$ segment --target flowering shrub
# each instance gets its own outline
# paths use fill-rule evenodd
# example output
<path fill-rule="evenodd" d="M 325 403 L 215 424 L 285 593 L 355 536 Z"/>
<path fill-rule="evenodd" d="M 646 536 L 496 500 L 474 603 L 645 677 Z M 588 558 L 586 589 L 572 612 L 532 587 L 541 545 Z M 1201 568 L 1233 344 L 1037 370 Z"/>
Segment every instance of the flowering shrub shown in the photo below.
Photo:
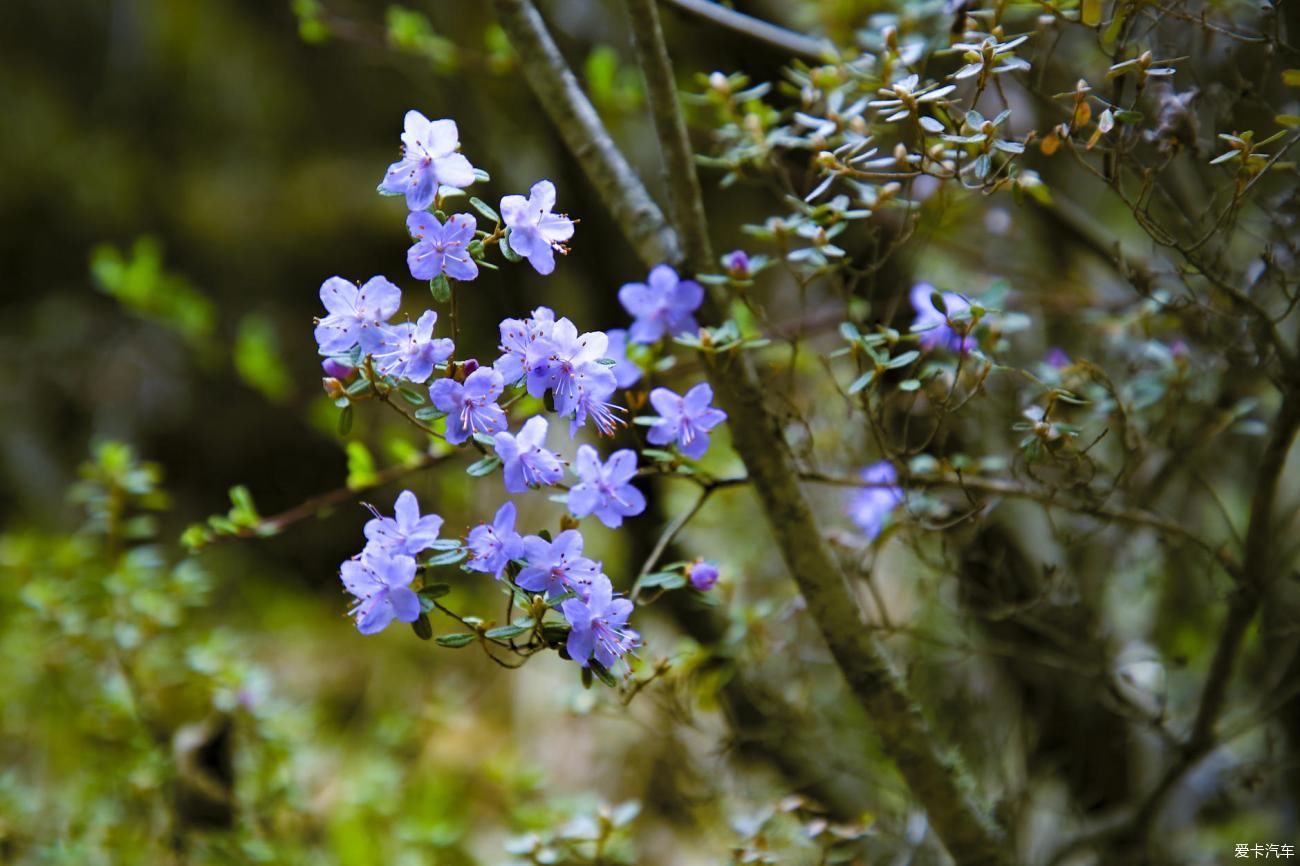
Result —
<path fill-rule="evenodd" d="M 515 797 L 525 761 L 485 782 L 517 827 L 504 850 L 527 863 L 649 862 L 636 821 L 680 824 L 693 806 L 725 818 L 734 862 L 1217 863 L 1230 842 L 1290 837 L 1296 822 L 1300 671 L 1294 631 L 1300 497 L 1292 448 L 1300 427 L 1300 273 L 1293 149 L 1300 141 L 1293 13 L 1279 5 L 1070 1 L 800 5 L 830 35 L 813 38 L 701 0 L 623 0 L 635 55 L 593 51 L 578 78 L 532 0 L 496 0 L 481 51 L 441 35 L 414 9 L 389 9 L 383 44 L 469 86 L 494 74 L 531 90 L 568 156 L 523 154 L 473 132 L 479 100 L 455 99 L 456 119 L 406 111 L 398 155 L 378 184 L 394 245 L 381 275 L 322 281 L 313 332 L 326 402 L 312 419 L 336 430 L 348 462 L 347 483 L 266 518 L 240 486 L 229 510 L 184 533 L 192 554 L 230 539 L 271 537 L 365 496 L 372 516 L 338 551 L 333 622 L 328 652 L 367 654 L 413 632 L 412 646 L 510 669 L 528 724 L 527 689 L 553 671 L 575 687 L 574 716 L 605 711 L 645 728 L 618 756 L 657 816 L 631 804 L 569 808 L 539 782 L 544 819 Z M 202 731 L 153 717 L 135 682 L 184 651 L 178 625 L 212 594 L 193 557 L 169 559 L 155 541 L 158 470 L 106 445 L 78 492 L 90 515 L 75 545 L 0 543 L 1 564 L 22 576 L 18 599 L 53 633 L 76 635 L 94 660 L 74 677 L 116 725 L 131 712 L 149 743 L 123 749 L 119 763 L 142 790 L 187 789 L 179 766 L 261 705 L 249 669 L 186 656 L 185 674 L 221 699 Z M 156 248 L 140 243 L 130 259 L 110 248 L 96 255 L 96 279 L 125 308 L 189 338 L 213 339 L 213 312 L 187 283 L 159 278 Z M 714 71 L 668 50 L 669 6 L 780 54 L 780 73 Z M 305 33 L 375 43 L 368 28 L 315 0 L 293 4 Z M 255 322 L 233 367 L 259 394 L 283 391 Z M 466 686 L 393 722 L 396 740 L 478 692 Z M 751 762 L 681 780 L 724 742 Z M 394 847 L 438 834 L 388 815 L 382 834 Z M 184 836 L 195 809 L 180 804 L 149 819 Z M 76 591 L 31 576 L 48 556 Z M 598 303 L 580 306 L 567 286 L 598 282 Z M 280 743 L 275 725 L 259 718 L 260 755 Z M 230 792 L 210 805 L 225 826 L 237 822 Z M 267 756 L 259 797 L 288 762 Z M 594 790 L 597 780 L 574 769 L 564 784 Z M 367 193 L 387 156 L 354 180 Z M 748 765 L 770 769 L 757 796 Z M 637 135 L 639 164 L 618 147 Z"/>

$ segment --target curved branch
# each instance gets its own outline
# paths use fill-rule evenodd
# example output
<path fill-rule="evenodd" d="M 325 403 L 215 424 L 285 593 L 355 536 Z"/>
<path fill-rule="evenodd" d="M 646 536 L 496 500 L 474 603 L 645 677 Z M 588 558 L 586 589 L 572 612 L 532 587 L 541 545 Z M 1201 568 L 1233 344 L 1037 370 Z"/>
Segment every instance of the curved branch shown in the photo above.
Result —
<path fill-rule="evenodd" d="M 827 40 L 821 40 L 807 36 L 733 10 L 711 0 L 664 0 L 669 4 L 679 9 L 699 16 L 721 26 L 792 55 L 816 62 L 822 62 L 836 54 L 834 46 Z"/>
<path fill-rule="evenodd" d="M 498 18 L 526 71 L 525 78 L 563 139 L 642 260 L 652 265 L 681 258 L 676 235 L 630 165 L 607 134 L 600 119 L 548 31 L 539 13 L 530 0 L 493 0 Z"/>
<path fill-rule="evenodd" d="M 919 802 L 925 807 L 938 836 L 958 864 L 977 866 L 1007 862 L 1001 832 L 971 797 L 969 776 L 961 765 L 938 744 L 938 738 L 870 627 L 846 576 L 821 533 L 799 479 L 799 473 L 780 426 L 764 405 L 762 384 L 748 356 L 741 351 L 703 357 L 719 404 L 727 411 L 733 444 L 745 463 L 785 561 L 853 695 L 871 719 L 884 747 Z M 688 270 L 703 273 L 713 265 L 700 188 L 655 0 L 626 0 L 636 49 L 669 175 L 669 185 Z M 724 315 L 729 300 L 723 287 L 709 286 L 713 319 Z"/>

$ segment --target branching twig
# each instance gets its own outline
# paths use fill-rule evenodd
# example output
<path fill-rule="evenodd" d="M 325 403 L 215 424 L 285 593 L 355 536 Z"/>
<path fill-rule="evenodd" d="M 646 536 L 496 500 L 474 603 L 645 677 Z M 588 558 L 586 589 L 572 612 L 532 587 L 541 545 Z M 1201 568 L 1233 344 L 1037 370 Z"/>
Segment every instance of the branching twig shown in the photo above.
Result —
<path fill-rule="evenodd" d="M 668 4 L 706 19 L 714 23 L 798 57 L 818 62 L 822 62 L 835 56 L 836 52 L 833 45 L 827 40 L 819 40 L 741 13 L 710 0 L 665 0 Z"/>

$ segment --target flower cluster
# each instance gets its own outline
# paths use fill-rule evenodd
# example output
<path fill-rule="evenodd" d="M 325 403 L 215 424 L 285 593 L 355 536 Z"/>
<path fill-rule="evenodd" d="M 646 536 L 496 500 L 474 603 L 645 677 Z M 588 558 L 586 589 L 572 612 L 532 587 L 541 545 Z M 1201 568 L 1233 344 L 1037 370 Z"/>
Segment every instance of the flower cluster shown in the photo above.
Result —
<path fill-rule="evenodd" d="M 363 527 L 367 543 L 361 553 L 343 563 L 340 570 L 344 586 L 357 600 L 349 614 L 356 616 L 358 630 L 363 634 L 372 634 L 384 630 L 393 620 L 410 623 L 417 619 L 421 610 L 418 597 L 410 587 L 416 576 L 416 557 L 434 546 L 444 520 L 436 514 L 421 515 L 415 495 L 407 489 L 397 497 L 393 517 L 385 517 L 374 510 L 374 518 Z"/>
<path fill-rule="evenodd" d="M 868 540 L 873 540 L 881 533 L 890 514 L 903 500 L 902 490 L 897 485 L 897 474 L 893 465 L 887 461 L 879 461 L 862 470 L 861 477 L 864 487 L 854 495 L 849 505 L 849 518 L 864 533 Z"/>
<path fill-rule="evenodd" d="M 362 634 L 376 634 L 394 621 L 413 623 L 421 637 L 432 636 L 426 616 L 436 608 L 469 626 L 480 621 L 455 615 L 435 600 L 446 587 L 420 588 L 430 569 L 458 563 L 464 572 L 488 574 L 509 587 L 515 604 L 528 609 L 527 626 L 479 630 L 478 638 L 514 650 L 520 645 L 501 641 L 519 637 L 528 653 L 552 645 L 555 623 L 541 619 L 550 610 L 563 617 L 565 653 L 580 664 L 610 670 L 641 643 L 637 632 L 627 625 L 633 602 L 618 595 L 601 562 L 585 555 L 580 521 L 590 517 L 613 529 L 646 510 L 637 450 L 623 447 L 604 457 L 595 445 L 578 443 L 571 463 L 546 444 L 550 426 L 543 413 L 512 419 L 509 408 L 526 393 L 568 424 L 569 439 L 578 437 L 589 421 L 599 435 L 614 435 L 628 411 L 614 402 L 617 391 L 637 388 L 667 339 L 695 335 L 703 288 L 661 264 L 645 280 L 624 285 L 618 296 L 633 320 L 627 329 L 580 331 L 573 321 L 542 305 L 525 317 L 499 321 L 499 355 L 490 366 L 457 357 L 454 340 L 435 336 L 439 313 L 427 309 L 414 321 L 397 321 L 403 292 L 382 275 L 359 286 L 337 276 L 326 281 L 319 292 L 327 314 L 317 321 L 316 340 L 324 361 L 327 391 L 339 407 L 351 408 L 351 400 L 376 395 L 406 414 L 388 395 L 399 390 L 405 403 L 421 407 L 406 417 L 453 446 L 473 447 L 485 455 L 468 472 L 483 476 L 500 468 L 507 494 L 562 485 L 568 471 L 575 479 L 560 498 L 569 510 L 558 534 L 522 534 L 515 502 L 501 503 L 491 522 L 473 526 L 463 538 L 439 539 L 442 517 L 422 514 L 411 490 L 400 493 L 391 518 L 378 513 L 365 525 L 366 548 L 340 567 L 343 584 L 356 600 L 351 611 Z M 449 300 L 457 283 L 478 279 L 494 245 L 508 263 L 526 260 L 539 274 L 550 274 L 574 233 L 574 221 L 555 212 L 556 186 L 546 179 L 533 184 L 528 195 L 504 195 L 499 212 L 471 197 L 472 210 L 496 222 L 490 231 L 479 229 L 479 218 L 470 212 L 445 213 L 443 205 L 471 184 L 489 179 L 462 155 L 456 123 L 406 114 L 402 158 L 388 168 L 378 191 L 406 197 L 411 244 L 406 261 L 412 277 L 429 281 L 435 302 Z M 679 456 L 660 451 L 656 459 L 702 459 L 710 445 L 710 432 L 725 420 L 707 384 L 696 384 L 681 395 L 662 386 L 648 391 L 656 416 L 638 418 L 650 446 L 676 447 Z M 717 565 L 700 559 L 690 568 L 690 583 L 703 592 L 717 581 Z M 476 635 L 440 636 L 447 645 L 463 646 Z M 632 406 L 645 404 L 646 393 L 629 394 Z M 428 403 L 409 383 L 424 385 Z"/>

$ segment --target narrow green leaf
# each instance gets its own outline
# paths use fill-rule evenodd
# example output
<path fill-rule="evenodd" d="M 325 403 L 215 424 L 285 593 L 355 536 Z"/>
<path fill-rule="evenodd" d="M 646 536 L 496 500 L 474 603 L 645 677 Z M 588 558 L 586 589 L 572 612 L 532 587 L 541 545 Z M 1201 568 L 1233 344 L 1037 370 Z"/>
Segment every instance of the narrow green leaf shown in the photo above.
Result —
<path fill-rule="evenodd" d="M 441 646 L 452 648 L 460 648 L 468 645 L 476 640 L 476 635 L 468 633 L 453 633 L 437 636 L 434 641 Z"/>

